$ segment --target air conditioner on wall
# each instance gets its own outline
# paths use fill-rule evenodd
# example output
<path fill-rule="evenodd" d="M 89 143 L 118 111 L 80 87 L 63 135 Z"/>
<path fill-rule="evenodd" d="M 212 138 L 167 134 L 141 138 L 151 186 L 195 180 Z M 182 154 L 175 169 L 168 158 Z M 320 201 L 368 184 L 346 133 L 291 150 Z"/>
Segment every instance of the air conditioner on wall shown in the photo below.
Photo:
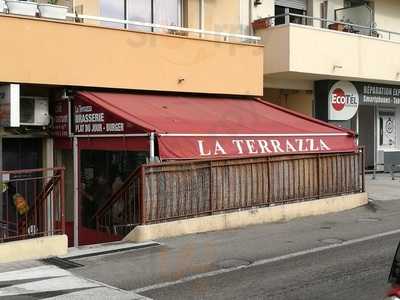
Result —
<path fill-rule="evenodd" d="M 20 125 L 31 126 L 48 126 L 50 122 L 49 109 L 49 103 L 48 98 L 42 97 L 34 97 L 20 96 Z"/>

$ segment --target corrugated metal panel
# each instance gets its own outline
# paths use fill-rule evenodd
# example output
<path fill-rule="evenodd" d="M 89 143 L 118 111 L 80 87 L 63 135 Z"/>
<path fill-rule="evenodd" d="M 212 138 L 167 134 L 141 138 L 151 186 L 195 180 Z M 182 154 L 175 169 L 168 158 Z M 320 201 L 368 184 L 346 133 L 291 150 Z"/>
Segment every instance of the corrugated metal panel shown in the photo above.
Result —
<path fill-rule="evenodd" d="M 275 0 L 275 5 L 297 9 L 304 10 L 306 10 L 307 6 L 307 0 Z"/>

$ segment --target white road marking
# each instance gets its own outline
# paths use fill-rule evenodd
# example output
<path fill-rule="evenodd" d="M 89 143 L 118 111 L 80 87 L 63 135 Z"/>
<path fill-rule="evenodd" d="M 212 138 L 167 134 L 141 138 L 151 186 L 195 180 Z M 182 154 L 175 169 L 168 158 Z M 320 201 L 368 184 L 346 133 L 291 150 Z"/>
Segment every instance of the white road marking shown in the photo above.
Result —
<path fill-rule="evenodd" d="M 58 291 L 65 290 L 70 290 L 99 287 L 100 285 L 92 283 L 86 280 L 77 277 L 71 276 L 66 276 L 64 277 L 60 277 L 38 281 L 14 285 L 0 289 L 0 297 L 30 294 L 48 292 Z"/>
<path fill-rule="evenodd" d="M 248 269 L 254 267 L 271 263 L 285 260 L 302 256 L 319 252 L 355 244 L 379 238 L 397 234 L 400 234 L 400 229 L 399 229 L 386 232 L 355 239 L 346 241 L 339 243 L 314 248 L 301 251 L 280 256 L 277 257 L 259 260 L 247 265 L 235 266 L 235 267 L 220 269 L 213 271 L 198 274 L 190 276 L 174 281 L 166 282 L 152 285 L 132 290 L 132 292 L 137 293 L 141 293 L 149 291 L 168 287 L 192 281 L 199 279 L 210 277 L 243 269 Z"/>
<path fill-rule="evenodd" d="M 0 283 L 2 282 L 15 280 L 36 279 L 50 277 L 58 277 L 67 276 L 71 274 L 71 273 L 62 269 L 58 268 L 54 266 L 45 265 L 42 266 L 31 268 L 21 270 L 5 272 L 0 274 Z"/>
<path fill-rule="evenodd" d="M 99 288 L 70 293 L 65 295 L 56 296 L 56 297 L 47 298 L 44 300 L 83 300 L 92 299 L 123 300 L 145 300 L 150 299 L 143 296 L 138 295 L 131 292 L 125 291 L 116 293 L 114 290 L 104 287 Z"/>
<path fill-rule="evenodd" d="M 138 295 L 131 291 L 126 291 L 92 280 L 78 277 L 67 271 L 54 266 L 47 265 L 38 267 L 0 273 L 0 284 L 8 282 L 16 284 L 0 288 L 0 299 L 6 299 L 12 296 L 28 295 L 48 292 L 65 291 L 65 294 L 49 298 L 54 300 L 81 299 L 114 299 L 118 300 L 149 299 L 142 296 Z M 33 282 L 17 283 L 22 280 L 31 280 Z M 76 289 L 85 289 L 77 292 Z"/>

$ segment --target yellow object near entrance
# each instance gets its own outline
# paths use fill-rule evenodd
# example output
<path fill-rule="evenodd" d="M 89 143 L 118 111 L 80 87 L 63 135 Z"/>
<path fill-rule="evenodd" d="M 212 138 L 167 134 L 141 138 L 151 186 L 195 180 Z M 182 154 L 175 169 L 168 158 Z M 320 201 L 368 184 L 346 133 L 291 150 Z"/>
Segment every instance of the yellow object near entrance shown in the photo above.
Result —
<path fill-rule="evenodd" d="M 13 196 L 14 203 L 16 207 L 17 212 L 21 215 L 25 215 L 29 210 L 29 206 L 26 200 L 21 194 L 17 193 Z"/>

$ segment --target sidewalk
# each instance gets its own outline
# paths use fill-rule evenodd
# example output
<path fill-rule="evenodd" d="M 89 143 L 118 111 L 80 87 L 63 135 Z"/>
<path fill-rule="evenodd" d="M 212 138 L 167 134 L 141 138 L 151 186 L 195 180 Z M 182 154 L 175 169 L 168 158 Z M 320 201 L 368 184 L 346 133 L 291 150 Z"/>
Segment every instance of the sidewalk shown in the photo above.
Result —
<path fill-rule="evenodd" d="M 400 178 L 398 177 L 393 180 L 390 174 L 376 174 L 376 179 L 372 179 L 373 175 L 369 173 L 366 177 L 366 191 L 367 189 L 369 199 L 374 200 L 386 201 L 395 200 L 400 200 Z M 397 176 L 400 174 L 396 174 Z"/>

